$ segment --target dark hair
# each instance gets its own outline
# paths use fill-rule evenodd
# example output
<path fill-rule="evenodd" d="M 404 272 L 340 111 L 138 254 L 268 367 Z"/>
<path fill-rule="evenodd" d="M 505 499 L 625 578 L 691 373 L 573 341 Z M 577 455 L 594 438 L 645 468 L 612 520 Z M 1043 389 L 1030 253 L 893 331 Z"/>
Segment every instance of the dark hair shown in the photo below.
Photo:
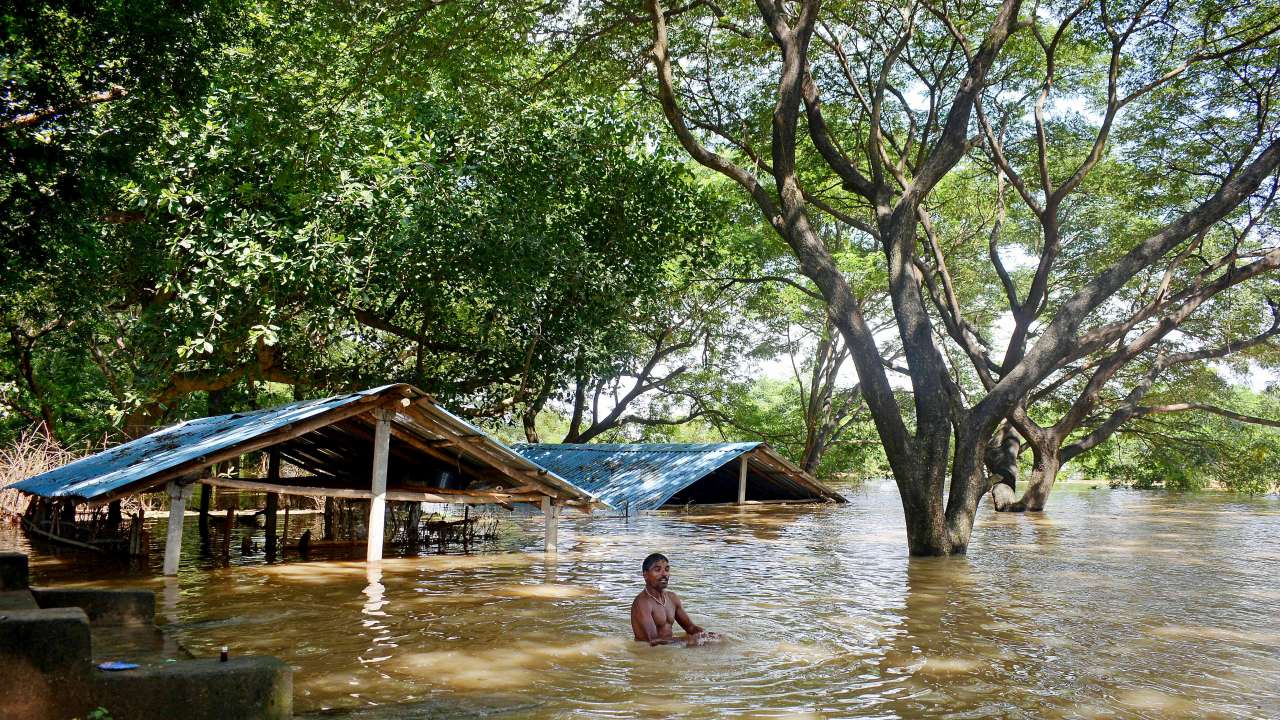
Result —
<path fill-rule="evenodd" d="M 651 569 L 651 567 L 659 561 L 665 561 L 669 563 L 668 557 L 660 553 L 652 553 L 643 560 L 642 567 L 642 572 L 646 572 Z"/>

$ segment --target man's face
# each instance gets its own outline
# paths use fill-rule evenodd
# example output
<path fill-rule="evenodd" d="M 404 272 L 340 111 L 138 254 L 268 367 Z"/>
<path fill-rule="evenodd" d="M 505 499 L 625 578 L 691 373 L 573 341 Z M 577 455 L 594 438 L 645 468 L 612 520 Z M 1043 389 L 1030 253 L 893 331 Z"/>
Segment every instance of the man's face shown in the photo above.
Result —
<path fill-rule="evenodd" d="M 669 563 L 665 560 L 658 560 L 647 570 L 643 572 L 644 579 L 647 587 L 657 590 L 662 590 L 666 588 L 669 581 Z"/>

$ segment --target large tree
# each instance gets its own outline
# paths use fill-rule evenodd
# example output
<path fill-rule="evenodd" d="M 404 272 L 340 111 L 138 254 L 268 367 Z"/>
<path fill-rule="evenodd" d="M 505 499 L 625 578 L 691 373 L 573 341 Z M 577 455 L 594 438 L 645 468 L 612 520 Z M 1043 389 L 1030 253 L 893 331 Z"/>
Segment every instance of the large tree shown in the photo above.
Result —
<path fill-rule="evenodd" d="M 739 183 L 821 292 L 848 347 L 902 498 L 910 552 L 921 556 L 966 552 L 978 503 L 991 486 L 982 457 L 996 430 L 1044 380 L 1074 359 L 1117 342 L 1127 331 L 1171 309 L 1172 297 L 1120 310 L 1117 298 L 1152 274 L 1163 276 L 1190 243 L 1233 215 L 1280 165 L 1280 145 L 1266 87 L 1249 89 L 1247 80 L 1272 71 L 1278 19 L 1273 5 L 1062 3 L 1023 8 L 1022 2 L 867 4 L 759 1 L 752 10 L 697 2 L 673 8 L 649 1 L 651 86 L 676 137 L 693 159 Z M 989 264 L 1014 308 L 1012 337 L 998 354 L 966 314 L 943 248 L 930 237 L 932 193 L 951 175 L 977 166 L 974 149 L 1002 156 L 998 169 L 1042 228 L 1033 273 L 1021 287 L 1003 266 L 997 238 Z M 1199 124 L 1221 135 L 1210 156 L 1179 145 L 1179 128 L 1157 125 L 1129 134 L 1137 150 L 1166 151 L 1200 181 L 1169 202 L 1157 197 L 1144 214 L 1156 223 L 1128 235 L 1103 267 L 1079 268 L 1063 262 L 1058 218 L 1104 157 L 1122 150 L 1111 139 L 1143 107 L 1168 107 L 1163 90 L 1191 84 L 1212 94 L 1182 108 Z M 862 304 L 814 227 L 817 212 L 859 229 L 882 250 L 892 308 L 911 383 L 911 426 L 889 381 L 877 339 Z M 618 13 L 608 5 L 566 22 L 550 20 L 571 41 L 595 40 L 610 30 L 622 48 L 641 17 Z M 1056 49 L 1069 35 L 1075 47 L 1094 50 L 1093 60 L 1078 67 L 1062 100 L 1083 110 L 1045 105 L 1055 94 Z M 1019 148 L 1037 173 L 1027 182 L 999 141 L 1001 129 L 1033 117 L 1033 145 Z M 939 325 L 971 365 L 980 387 L 965 393 L 935 329 Z M 1235 270 L 1253 276 L 1270 269 L 1274 260 L 1264 253 Z M 1083 155 L 1052 153 L 1081 135 L 1087 138 Z"/>

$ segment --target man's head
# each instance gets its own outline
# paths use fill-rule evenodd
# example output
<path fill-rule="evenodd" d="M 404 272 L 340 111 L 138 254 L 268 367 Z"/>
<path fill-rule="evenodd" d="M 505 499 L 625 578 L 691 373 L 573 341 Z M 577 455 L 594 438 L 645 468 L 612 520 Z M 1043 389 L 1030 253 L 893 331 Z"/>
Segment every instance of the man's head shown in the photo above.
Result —
<path fill-rule="evenodd" d="M 669 561 L 662 553 L 653 553 L 646 557 L 642 564 L 642 571 L 647 587 L 654 590 L 663 590 L 667 587 L 669 580 Z"/>

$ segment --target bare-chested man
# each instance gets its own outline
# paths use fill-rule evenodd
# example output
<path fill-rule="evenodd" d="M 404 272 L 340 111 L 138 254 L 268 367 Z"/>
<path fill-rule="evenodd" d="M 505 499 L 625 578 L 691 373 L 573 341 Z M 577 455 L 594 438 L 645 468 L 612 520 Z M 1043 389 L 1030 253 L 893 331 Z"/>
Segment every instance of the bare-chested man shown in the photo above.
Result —
<path fill-rule="evenodd" d="M 642 566 L 645 588 L 634 600 L 631 609 L 631 621 L 635 640 L 647 642 L 651 645 L 670 644 L 682 642 L 687 645 L 700 645 L 706 642 L 720 639 L 716 633 L 708 632 L 693 623 L 685 611 L 679 598 L 672 592 L 666 590 L 669 580 L 669 560 L 661 553 L 653 553 L 643 560 Z M 673 626 L 676 622 L 688 633 L 685 638 L 674 638 Z"/>

